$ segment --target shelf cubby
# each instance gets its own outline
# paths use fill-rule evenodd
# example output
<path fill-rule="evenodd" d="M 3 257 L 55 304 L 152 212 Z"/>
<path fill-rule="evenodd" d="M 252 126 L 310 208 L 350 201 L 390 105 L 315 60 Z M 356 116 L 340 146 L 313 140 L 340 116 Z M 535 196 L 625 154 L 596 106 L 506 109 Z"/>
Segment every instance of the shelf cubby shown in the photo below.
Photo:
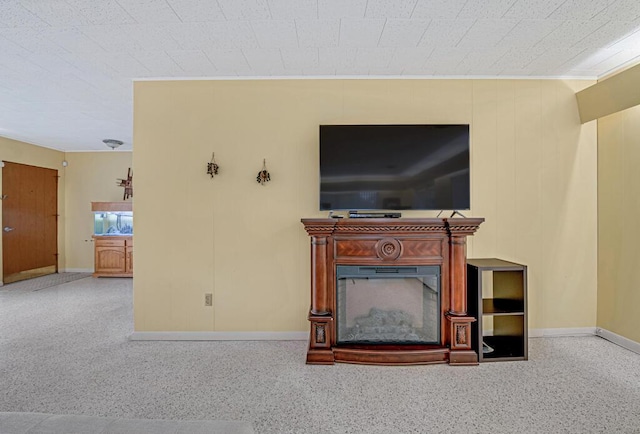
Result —
<path fill-rule="evenodd" d="M 472 326 L 472 347 L 478 354 L 479 362 L 487 361 L 524 360 L 528 359 L 527 306 L 527 266 L 494 258 L 484 259 L 467 259 L 467 286 L 468 314 L 478 319 Z M 488 347 L 483 346 L 483 341 Z"/>

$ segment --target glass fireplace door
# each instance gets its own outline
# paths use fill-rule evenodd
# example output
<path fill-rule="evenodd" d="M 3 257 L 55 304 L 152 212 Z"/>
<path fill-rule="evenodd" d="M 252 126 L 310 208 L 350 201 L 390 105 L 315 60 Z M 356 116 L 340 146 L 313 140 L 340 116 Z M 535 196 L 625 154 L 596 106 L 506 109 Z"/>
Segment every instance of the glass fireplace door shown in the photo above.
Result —
<path fill-rule="evenodd" d="M 337 344 L 440 344 L 440 266 L 345 266 L 339 265 L 336 270 Z"/>

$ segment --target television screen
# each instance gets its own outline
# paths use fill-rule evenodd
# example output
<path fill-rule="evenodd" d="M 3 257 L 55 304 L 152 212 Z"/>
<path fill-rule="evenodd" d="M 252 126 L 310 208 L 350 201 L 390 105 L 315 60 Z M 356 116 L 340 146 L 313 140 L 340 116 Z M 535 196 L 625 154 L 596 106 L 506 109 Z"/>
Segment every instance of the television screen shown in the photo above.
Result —
<path fill-rule="evenodd" d="M 469 125 L 320 125 L 320 210 L 469 210 L 470 204 Z"/>

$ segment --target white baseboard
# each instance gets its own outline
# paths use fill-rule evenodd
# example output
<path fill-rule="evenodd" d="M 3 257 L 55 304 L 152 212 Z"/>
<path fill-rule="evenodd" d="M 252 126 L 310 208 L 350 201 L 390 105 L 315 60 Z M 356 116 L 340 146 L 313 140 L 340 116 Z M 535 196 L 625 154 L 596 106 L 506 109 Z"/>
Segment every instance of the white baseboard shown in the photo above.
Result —
<path fill-rule="evenodd" d="M 269 340 L 298 340 L 307 341 L 309 332 L 302 331 L 300 332 L 133 332 L 128 339 L 136 341 L 246 341 Z M 583 328 L 530 329 L 528 334 L 529 338 L 546 337 L 568 337 L 591 336 L 596 335 L 631 351 L 640 354 L 640 343 L 634 341 L 604 329 L 593 327 Z"/>
<path fill-rule="evenodd" d="M 192 332 L 153 331 L 154 332 L 133 332 L 128 339 L 139 341 L 147 340 L 204 341 L 223 341 L 278 340 L 308 340 L 308 332 L 304 331 L 298 332 L 203 332 L 202 331 Z M 527 335 L 531 338 L 542 337 L 554 337 L 591 336 L 596 335 L 596 327 L 587 327 L 585 328 L 566 328 L 544 329 L 530 329 Z M 492 335 L 493 330 L 485 330 L 485 335 Z"/>
<path fill-rule="evenodd" d="M 191 341 L 245 341 L 268 340 L 307 340 L 309 336 L 309 332 L 133 332 L 128 339 L 137 341 L 154 340 Z"/>
<path fill-rule="evenodd" d="M 558 328 L 536 329 L 529 329 L 528 334 L 529 338 L 546 337 L 567 337 L 588 336 L 592 336 L 596 334 L 596 327 L 584 327 L 580 328 Z"/>
<path fill-rule="evenodd" d="M 74 272 L 89 273 L 93 273 L 95 269 L 91 268 L 67 268 L 65 269 L 59 269 L 58 271 L 59 273 L 68 272 Z"/>
<path fill-rule="evenodd" d="M 596 328 L 596 335 L 601 337 L 609 341 L 633 352 L 640 354 L 640 343 L 627 338 L 602 328 Z"/>

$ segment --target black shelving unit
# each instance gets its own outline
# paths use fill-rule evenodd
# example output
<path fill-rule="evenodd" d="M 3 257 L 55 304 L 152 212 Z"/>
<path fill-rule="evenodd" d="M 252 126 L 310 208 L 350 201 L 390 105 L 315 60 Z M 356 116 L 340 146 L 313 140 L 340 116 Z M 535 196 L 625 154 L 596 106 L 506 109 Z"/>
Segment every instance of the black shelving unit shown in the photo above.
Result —
<path fill-rule="evenodd" d="M 516 360 L 527 360 L 528 356 L 527 310 L 527 266 L 494 258 L 467 259 L 467 291 L 468 313 L 478 319 L 472 326 L 472 347 L 478 354 L 478 362 Z M 483 330 L 483 318 L 491 317 L 493 321 L 493 333 Z M 485 276 L 487 281 L 491 278 L 492 284 L 487 288 L 483 288 L 483 273 L 490 273 L 492 276 Z"/>

